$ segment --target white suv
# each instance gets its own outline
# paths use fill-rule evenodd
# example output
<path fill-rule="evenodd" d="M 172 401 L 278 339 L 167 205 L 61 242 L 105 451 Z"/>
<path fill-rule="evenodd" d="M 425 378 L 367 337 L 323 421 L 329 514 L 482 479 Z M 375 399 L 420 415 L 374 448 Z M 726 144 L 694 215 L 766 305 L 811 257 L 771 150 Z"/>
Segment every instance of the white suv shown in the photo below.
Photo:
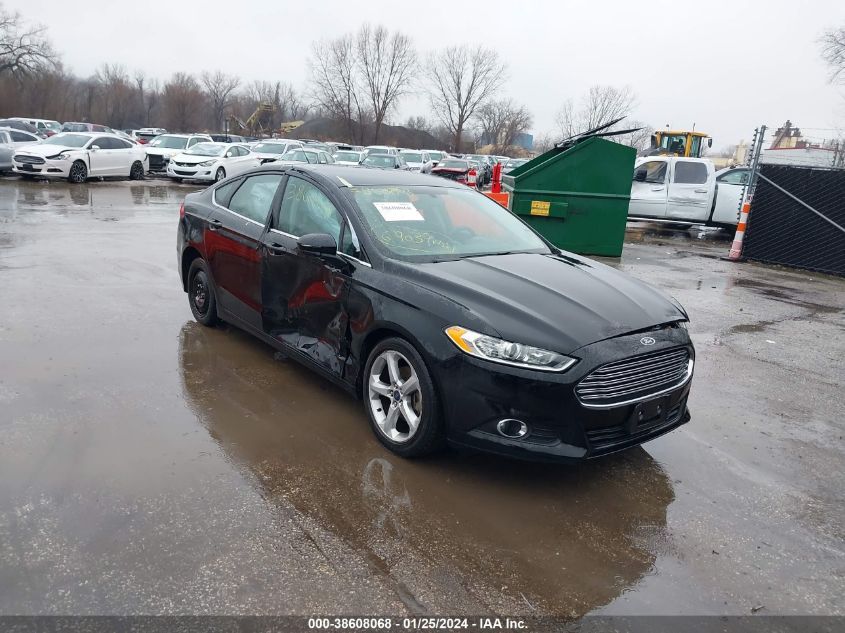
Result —
<path fill-rule="evenodd" d="M 149 171 L 156 171 L 165 172 L 169 161 L 174 155 L 181 153 L 186 150 L 201 142 L 212 142 L 211 137 L 207 135 L 195 134 L 161 134 L 148 143 L 144 147 L 149 158 Z"/>

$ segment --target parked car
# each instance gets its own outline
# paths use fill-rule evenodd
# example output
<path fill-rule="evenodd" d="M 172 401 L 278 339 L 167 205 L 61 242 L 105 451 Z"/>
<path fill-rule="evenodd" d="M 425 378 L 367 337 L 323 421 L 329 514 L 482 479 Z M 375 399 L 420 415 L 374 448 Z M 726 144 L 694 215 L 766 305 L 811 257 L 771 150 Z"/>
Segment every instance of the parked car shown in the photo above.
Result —
<path fill-rule="evenodd" d="M 465 158 L 475 161 L 479 164 L 480 169 L 479 172 L 479 181 L 481 186 L 491 183 L 492 177 L 492 162 L 490 161 L 488 156 L 484 155 L 475 154 L 473 155 L 465 155 Z"/>
<path fill-rule="evenodd" d="M 24 177 L 36 176 L 65 178 L 72 183 L 81 183 L 92 177 L 106 177 L 121 176 L 136 180 L 143 178 L 147 169 L 147 156 L 143 148 L 112 134 L 88 133 L 59 133 L 32 145 L 27 145 L 18 149 L 13 157 L 13 171 Z"/>
<path fill-rule="evenodd" d="M 337 150 L 333 156 L 337 164 L 348 165 L 356 165 L 360 164 L 364 156 L 363 152 L 348 150 Z"/>
<path fill-rule="evenodd" d="M 409 166 L 401 155 L 397 154 L 385 154 L 370 152 L 364 158 L 361 162 L 363 166 L 381 169 L 391 169 L 410 170 Z"/>
<path fill-rule="evenodd" d="M 254 144 L 251 149 L 264 163 L 280 159 L 282 155 L 292 150 L 302 148 L 302 143 L 294 140 L 278 139 L 267 139 Z"/>
<path fill-rule="evenodd" d="M 407 164 L 411 171 L 418 171 L 422 173 L 429 173 L 433 167 L 434 163 L 427 152 L 423 151 L 407 150 L 402 150 L 399 154 Z"/>
<path fill-rule="evenodd" d="M 13 167 L 13 163 L 12 158 L 17 148 L 27 145 L 31 145 L 40 142 L 42 139 L 37 135 L 14 128 L 2 127 L 0 130 L 0 172 L 11 171 Z"/>
<path fill-rule="evenodd" d="M 430 156 L 429 157 L 433 164 L 432 167 L 436 166 L 440 161 L 448 156 L 446 153 L 438 150 L 420 150 L 426 153 Z"/>
<path fill-rule="evenodd" d="M 61 125 L 59 122 L 52 120 L 40 119 L 21 117 L 11 117 L 11 119 L 21 121 L 27 123 L 35 128 L 38 135 L 42 137 L 46 137 L 51 136 L 62 131 Z"/>
<path fill-rule="evenodd" d="M 515 169 L 527 163 L 529 159 L 519 158 L 510 158 L 503 164 L 502 173 L 505 174 L 509 173 Z"/>
<path fill-rule="evenodd" d="M 238 143 L 243 144 L 248 142 L 246 138 L 242 136 L 238 135 L 230 134 L 210 134 L 211 139 L 215 142 L 226 143 Z"/>
<path fill-rule="evenodd" d="M 383 154 L 396 155 L 400 152 L 395 147 L 374 145 L 365 147 L 363 151 L 367 155 L 371 153 Z"/>
<path fill-rule="evenodd" d="M 738 223 L 740 211 L 740 204 L 751 174 L 750 168 L 744 167 L 733 167 L 723 169 L 715 172 L 716 193 L 714 206 L 710 222 L 715 225 L 734 226 Z"/>
<path fill-rule="evenodd" d="M 113 129 L 107 126 L 82 122 L 67 122 L 63 124 L 62 123 L 61 132 L 89 132 L 114 133 Z"/>
<path fill-rule="evenodd" d="M 437 176 L 458 182 L 465 185 L 473 187 L 479 187 L 478 176 L 478 170 L 474 168 L 469 160 L 452 158 L 446 158 L 440 162 L 431 170 L 431 174 Z"/>
<path fill-rule="evenodd" d="M 213 142 L 210 136 L 206 135 L 190 134 L 163 134 L 157 136 L 153 139 L 145 146 L 149 160 L 149 167 L 150 171 L 159 172 L 165 172 L 170 159 L 177 154 L 191 148 L 198 143 Z"/>
<path fill-rule="evenodd" d="M 17 129 L 23 131 L 36 135 L 40 138 L 44 138 L 44 135 L 39 133 L 36 127 L 24 121 L 16 119 L 0 119 L 0 127 Z"/>
<path fill-rule="evenodd" d="M 142 129 L 134 130 L 131 134 L 136 141 L 141 144 L 147 144 L 156 137 L 162 134 L 166 134 L 167 130 L 163 128 L 140 128 Z"/>
<path fill-rule="evenodd" d="M 334 157 L 329 153 L 322 150 L 311 148 L 307 146 L 300 148 L 294 149 L 285 153 L 275 162 L 294 163 L 321 164 L 331 164 L 335 162 Z"/>
<path fill-rule="evenodd" d="M 237 175 L 261 165 L 261 159 L 243 144 L 208 142 L 201 142 L 178 154 L 172 156 L 167 165 L 166 175 L 178 183 L 184 179 L 219 181 L 231 176 Z"/>
<path fill-rule="evenodd" d="M 445 443 L 522 458 L 580 460 L 630 448 L 674 429 L 691 419 L 687 407 L 695 354 L 686 326 L 687 315 L 677 300 L 607 265 L 557 249 L 515 216 L 485 196 L 454 183 L 400 170 L 359 169 L 347 166 L 278 166 L 274 164 L 187 196 L 180 212 L 177 238 L 182 286 L 196 321 L 211 327 L 220 319 L 249 332 L 362 399 L 371 428 L 379 441 L 396 454 L 411 457 L 433 452 Z"/>
<path fill-rule="evenodd" d="M 636 159 L 628 215 L 633 218 L 718 225 L 736 225 L 738 220 L 737 213 L 738 199 L 734 199 L 735 205 L 731 211 L 729 202 L 731 183 L 725 185 L 725 202 L 719 207 L 721 216 L 716 216 L 716 180 L 714 166 L 708 159 L 667 156 L 652 156 Z"/>

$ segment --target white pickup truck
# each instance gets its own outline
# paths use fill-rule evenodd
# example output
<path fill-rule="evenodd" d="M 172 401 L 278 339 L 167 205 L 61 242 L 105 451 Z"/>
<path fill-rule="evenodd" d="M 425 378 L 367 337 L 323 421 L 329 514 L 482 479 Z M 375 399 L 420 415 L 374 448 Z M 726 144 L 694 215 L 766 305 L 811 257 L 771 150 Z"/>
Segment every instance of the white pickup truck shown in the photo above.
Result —
<path fill-rule="evenodd" d="M 628 216 L 633 219 L 638 218 L 667 221 L 685 222 L 718 226 L 734 226 L 738 223 L 739 203 L 750 170 L 743 167 L 726 169 L 715 172 L 712 162 L 706 159 L 662 156 L 637 158 L 634 172 Z"/>

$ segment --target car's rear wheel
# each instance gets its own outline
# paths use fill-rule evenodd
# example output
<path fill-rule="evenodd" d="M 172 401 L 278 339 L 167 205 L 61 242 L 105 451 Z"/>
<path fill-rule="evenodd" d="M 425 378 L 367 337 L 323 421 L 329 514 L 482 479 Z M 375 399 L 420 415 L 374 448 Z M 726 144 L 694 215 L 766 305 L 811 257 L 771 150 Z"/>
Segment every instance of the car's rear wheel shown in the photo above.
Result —
<path fill-rule="evenodd" d="M 72 183 L 83 183 L 87 180 L 88 174 L 87 168 L 84 162 L 80 160 L 76 160 L 72 165 L 69 171 L 68 181 Z"/>
<path fill-rule="evenodd" d="M 216 172 L 215 175 L 215 182 L 218 182 L 226 178 L 226 173 L 224 168 L 223 167 L 219 167 Z"/>
<path fill-rule="evenodd" d="M 144 178 L 144 171 L 143 164 L 139 161 L 135 161 L 132 165 L 130 170 L 129 177 L 130 180 L 140 180 Z"/>
<path fill-rule="evenodd" d="M 378 439 L 391 451 L 404 457 L 422 456 L 439 449 L 443 442 L 443 428 L 439 413 L 440 409 L 438 397 L 425 362 L 414 347 L 402 338 L 389 338 L 377 344 L 370 354 L 366 366 L 363 382 L 363 395 L 370 423 Z"/>
<path fill-rule="evenodd" d="M 206 264 L 202 259 L 197 258 L 191 263 L 188 276 L 188 295 L 190 308 L 195 319 L 203 325 L 211 327 L 217 323 L 216 298 L 214 290 Z"/>

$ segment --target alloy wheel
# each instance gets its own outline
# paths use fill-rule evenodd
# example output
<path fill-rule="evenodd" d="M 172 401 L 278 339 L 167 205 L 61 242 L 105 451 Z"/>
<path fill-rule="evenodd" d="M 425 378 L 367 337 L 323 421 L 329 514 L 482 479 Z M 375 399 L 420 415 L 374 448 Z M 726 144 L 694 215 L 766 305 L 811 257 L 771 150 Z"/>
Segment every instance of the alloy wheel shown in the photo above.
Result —
<path fill-rule="evenodd" d="M 69 174 L 69 178 L 72 182 L 77 183 L 81 183 L 85 181 L 87 177 L 87 170 L 84 164 L 80 162 L 75 162 L 71 167 Z"/>
<path fill-rule="evenodd" d="M 208 289 L 204 273 L 200 272 L 193 277 L 191 288 L 191 299 L 198 313 L 204 316 L 208 310 Z"/>
<path fill-rule="evenodd" d="M 368 402 L 378 430 L 388 439 L 397 443 L 405 443 L 411 440 L 418 430 L 422 417 L 422 393 L 418 376 L 413 366 L 405 356 L 397 351 L 388 349 L 381 353 L 373 362 L 368 377 Z"/>
<path fill-rule="evenodd" d="M 226 177 L 225 171 L 223 167 L 221 167 L 217 169 L 215 176 L 215 182 L 218 182 Z"/>

